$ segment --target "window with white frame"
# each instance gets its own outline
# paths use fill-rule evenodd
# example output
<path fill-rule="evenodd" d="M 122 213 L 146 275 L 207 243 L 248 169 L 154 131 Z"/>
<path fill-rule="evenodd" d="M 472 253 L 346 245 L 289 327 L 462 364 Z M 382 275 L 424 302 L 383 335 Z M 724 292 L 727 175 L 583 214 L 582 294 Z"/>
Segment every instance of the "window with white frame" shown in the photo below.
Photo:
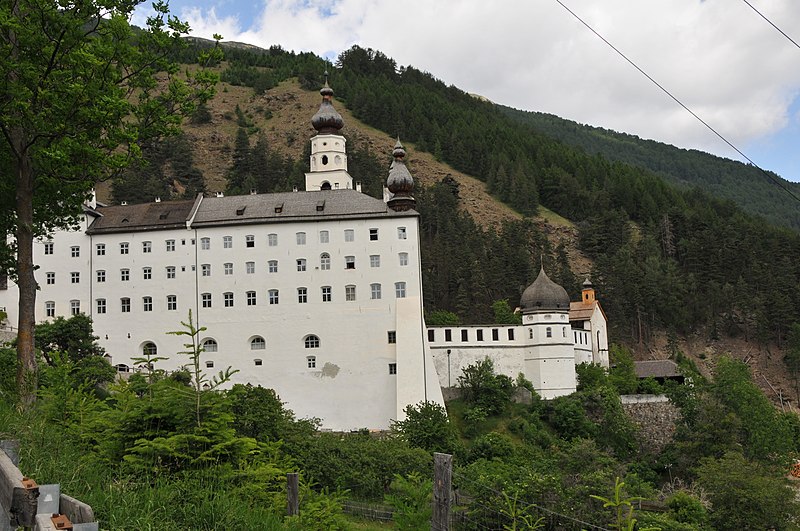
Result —
<path fill-rule="evenodd" d="M 43 244 L 44 248 L 44 254 L 46 255 L 50 255 L 54 254 L 54 243 L 52 242 L 46 242 Z"/>
<path fill-rule="evenodd" d="M 377 241 L 378 239 L 378 228 L 370 228 L 369 231 L 369 240 L 372 241 Z"/>
<path fill-rule="evenodd" d="M 355 301 L 356 299 L 356 286 L 354 285 L 349 285 L 345 286 L 345 300 L 348 301 Z"/>
<path fill-rule="evenodd" d="M 272 290 L 268 290 L 268 301 L 270 305 L 275 305 L 279 304 L 279 290 L 275 289 L 270 289 Z"/>
<path fill-rule="evenodd" d="M 97 270 L 96 273 L 96 280 L 98 283 L 102 283 L 106 281 L 106 271 L 104 270 Z"/>
<path fill-rule="evenodd" d="M 395 285 L 396 297 L 399 298 L 405 298 L 406 296 L 406 283 L 404 282 L 396 282 Z"/>
<path fill-rule="evenodd" d="M 345 242 L 353 242 L 354 240 L 354 230 L 352 229 L 345 229 L 344 232 L 344 236 Z"/>
<path fill-rule="evenodd" d="M 304 339 L 304 346 L 306 349 L 315 348 L 320 348 L 320 341 L 319 337 L 313 334 L 309 334 Z"/>
<path fill-rule="evenodd" d="M 319 232 L 319 242 L 322 243 L 329 243 L 329 231 L 325 230 L 323 230 Z"/>
<path fill-rule="evenodd" d="M 299 287 L 301 288 L 297 288 L 298 302 L 299 303 L 303 304 L 308 302 L 307 293 L 307 288 L 303 287 Z"/>
<path fill-rule="evenodd" d="M 268 261 L 268 272 L 271 273 L 277 273 L 278 271 L 278 261 L 276 260 L 272 260 Z"/>
<path fill-rule="evenodd" d="M 169 252 L 174 252 L 176 247 L 175 244 L 175 240 L 169 239 L 171 240 L 166 240 L 166 251 Z"/>
<path fill-rule="evenodd" d="M 202 346 L 205 352 L 218 352 L 218 345 L 217 341 L 212 338 L 208 338 L 210 339 L 206 339 L 203 343 Z"/>
<path fill-rule="evenodd" d="M 389 344 L 396 344 L 396 331 L 392 330 L 387 332 L 387 339 Z"/>
<path fill-rule="evenodd" d="M 146 280 L 151 280 L 152 278 L 152 268 L 150 267 L 144 267 L 143 270 L 143 279 Z"/>
<path fill-rule="evenodd" d="M 323 286 L 321 289 L 322 298 L 322 302 L 331 302 L 332 300 L 332 288 L 329 286 Z"/>
<path fill-rule="evenodd" d="M 274 233 L 270 233 L 272 234 L 268 234 L 268 246 L 273 247 L 278 245 L 278 235 Z"/>
<path fill-rule="evenodd" d="M 154 311 L 153 310 L 153 306 L 152 297 L 148 296 L 146 296 L 142 298 L 143 306 L 143 311 L 148 312 Z"/>
<path fill-rule="evenodd" d="M 175 295 L 167 295 L 167 310 L 170 311 L 176 311 L 177 309 L 177 296 Z"/>
<path fill-rule="evenodd" d="M 227 292 L 223 293 L 224 306 L 227 307 L 233 307 L 234 305 L 234 294 L 231 292 Z"/>
<path fill-rule="evenodd" d="M 201 276 L 206 277 L 211 276 L 211 264 L 201 264 Z"/>
<path fill-rule="evenodd" d="M 169 279 L 175 279 L 176 277 L 176 268 L 173 266 L 167 266 L 166 269 L 166 278 Z"/>
<path fill-rule="evenodd" d="M 224 275 L 233 275 L 233 263 L 224 263 L 223 267 Z"/>
<path fill-rule="evenodd" d="M 370 267 L 375 268 L 380 267 L 380 255 L 370 255 Z"/>
<path fill-rule="evenodd" d="M 301 258 L 296 260 L 296 267 L 298 272 L 305 272 L 307 268 L 306 261 L 306 260 Z"/>
<path fill-rule="evenodd" d="M 107 309 L 106 299 L 97 299 L 96 302 L 96 313 L 99 314 L 105 314 Z"/>
<path fill-rule="evenodd" d="M 547 338 L 551 338 L 552 336 L 552 329 L 551 327 L 547 327 L 546 330 L 546 336 Z"/>
<path fill-rule="evenodd" d="M 353 256 L 345 256 L 345 269 L 355 269 L 355 257 Z"/>
<path fill-rule="evenodd" d="M 256 269 L 255 262 L 251 261 L 247 261 L 249 262 L 246 262 L 246 273 L 249 274 L 254 274 Z"/>
<path fill-rule="evenodd" d="M 143 345 L 142 350 L 142 355 L 150 357 L 157 355 L 157 347 L 153 342 L 148 342 Z"/>
<path fill-rule="evenodd" d="M 211 293 L 202 293 L 201 296 L 201 303 L 203 308 L 211 308 L 212 306 L 212 297 Z"/>
<path fill-rule="evenodd" d="M 120 253 L 121 255 L 125 255 L 129 254 L 129 243 L 127 242 L 122 242 L 119 244 L 120 248 Z"/>
<path fill-rule="evenodd" d="M 209 360 L 205 362 L 205 363 L 206 368 L 213 368 L 214 366 L 214 361 Z"/>
<path fill-rule="evenodd" d="M 374 284 L 370 284 L 371 295 L 371 299 L 381 299 L 381 284 L 377 283 L 372 283 Z"/>
<path fill-rule="evenodd" d="M 316 368 L 316 357 L 314 356 L 309 356 L 306 358 L 307 362 L 307 367 L 310 368 Z"/>
<path fill-rule="evenodd" d="M 70 303 L 70 311 L 71 315 L 76 315 L 80 314 L 80 301 L 78 300 L 71 300 Z"/>
<path fill-rule="evenodd" d="M 264 338 L 260 336 L 255 336 L 257 337 L 252 338 L 250 342 L 250 346 L 251 350 L 265 350 L 266 346 L 266 343 Z"/>
<path fill-rule="evenodd" d="M 232 248 L 233 246 L 233 240 L 232 236 L 223 236 L 223 248 L 228 249 Z"/>
<path fill-rule="evenodd" d="M 323 270 L 330 270 L 330 266 L 331 260 L 330 255 L 327 253 L 322 253 L 320 257 L 320 269 Z"/>
<path fill-rule="evenodd" d="M 75 258 L 80 256 L 80 247 L 78 246 L 72 246 L 71 249 L 71 257 Z"/>
<path fill-rule="evenodd" d="M 124 297 L 120 299 L 120 308 L 122 313 L 130 313 L 131 309 L 131 302 L 130 298 L 126 297 Z"/>
<path fill-rule="evenodd" d="M 152 242 L 150 241 L 143 241 L 142 244 L 142 252 L 145 253 L 151 253 L 152 251 Z"/>
<path fill-rule="evenodd" d="M 130 279 L 130 270 L 128 269 L 121 269 L 120 272 L 120 280 L 123 281 L 129 281 Z"/>
<path fill-rule="evenodd" d="M 409 261 L 409 257 L 408 253 L 402 252 L 403 253 L 399 253 L 399 265 L 402 266 L 408 266 Z"/>
<path fill-rule="evenodd" d="M 396 375 L 397 373 L 397 364 L 395 363 L 389 363 L 388 367 L 390 376 L 391 375 Z"/>
<path fill-rule="evenodd" d="M 296 235 L 296 241 L 297 245 L 305 245 L 306 243 L 306 233 L 304 232 L 297 232 Z"/>
<path fill-rule="evenodd" d="M 246 235 L 245 238 L 246 247 L 249 248 L 254 248 L 255 246 L 255 236 L 253 235 Z"/>
<path fill-rule="evenodd" d="M 211 240 L 209 237 L 204 237 L 200 239 L 201 246 L 201 250 L 210 250 L 210 246 Z"/>
<path fill-rule="evenodd" d="M 100 243 L 96 244 L 96 255 L 99 256 L 104 256 L 106 253 L 106 245 L 103 243 Z"/>
<path fill-rule="evenodd" d="M 406 227 L 398 227 L 397 231 L 398 237 L 398 239 L 404 240 L 407 239 L 407 234 Z"/>
<path fill-rule="evenodd" d="M 46 275 L 46 284 L 49 285 L 54 285 L 55 283 L 55 272 L 46 272 L 45 277 Z M 98 276 L 100 272 L 98 270 Z"/>
<path fill-rule="evenodd" d="M 71 272 L 70 275 L 71 279 L 71 283 L 74 284 L 80 283 L 80 272 Z"/>
<path fill-rule="evenodd" d="M 246 301 L 248 306 L 255 306 L 257 301 L 256 298 L 256 292 L 254 291 L 247 291 L 246 294 Z"/>
<path fill-rule="evenodd" d="M 55 302 L 53 301 L 46 301 L 45 304 L 45 311 L 46 317 L 55 317 Z"/>

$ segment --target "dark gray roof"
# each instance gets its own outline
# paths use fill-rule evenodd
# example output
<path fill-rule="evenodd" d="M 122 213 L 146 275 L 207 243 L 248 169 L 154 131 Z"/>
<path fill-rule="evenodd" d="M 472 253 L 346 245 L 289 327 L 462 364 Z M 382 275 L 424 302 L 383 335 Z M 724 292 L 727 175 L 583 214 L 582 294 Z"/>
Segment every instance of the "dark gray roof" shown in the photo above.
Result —
<path fill-rule="evenodd" d="M 648 378 L 646 377 L 662 378 L 681 377 L 682 375 L 679 370 L 677 364 L 671 360 L 648 360 L 644 361 L 634 361 L 636 377 L 641 378 Z"/>
<path fill-rule="evenodd" d="M 550 280 L 542 267 L 538 276 L 534 282 L 525 289 L 521 298 L 520 305 L 523 313 L 539 311 L 557 311 L 568 312 L 570 308 L 570 301 L 569 296 L 563 287 Z"/>
<path fill-rule="evenodd" d="M 99 206 L 96 210 L 100 215 L 91 225 L 87 231 L 88 234 L 94 234 L 120 232 L 129 232 L 172 229 L 177 228 L 185 228 L 185 224 L 194 202 L 190 200 L 160 202 L 131 205 L 109 206 Z"/>

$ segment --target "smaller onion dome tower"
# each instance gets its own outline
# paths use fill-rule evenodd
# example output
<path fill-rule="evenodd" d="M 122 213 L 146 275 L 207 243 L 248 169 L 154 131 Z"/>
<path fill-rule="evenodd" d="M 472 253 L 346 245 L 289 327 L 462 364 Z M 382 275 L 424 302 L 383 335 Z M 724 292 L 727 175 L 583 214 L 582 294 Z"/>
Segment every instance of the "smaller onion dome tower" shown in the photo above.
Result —
<path fill-rule="evenodd" d="M 333 106 L 332 101 L 334 92 L 328 83 L 328 74 L 326 70 L 325 75 L 325 83 L 320 92 L 322 99 L 319 109 L 310 120 L 317 133 L 311 140 L 310 172 L 305 174 L 306 191 L 340 189 L 348 189 L 353 187 L 353 181 L 347 169 L 346 139 L 339 133 L 345 124 L 342 117 Z"/>
<path fill-rule="evenodd" d="M 565 395 L 575 392 L 576 386 L 574 339 L 569 320 L 570 299 L 566 289 L 549 279 L 542 267 L 535 281 L 523 291 L 520 303 L 523 326 L 525 330 L 525 376 L 533 383 L 535 388 L 543 398 L 547 399 Z"/>
<path fill-rule="evenodd" d="M 390 194 L 387 200 L 388 207 L 395 211 L 406 211 L 416 208 L 416 202 L 412 194 L 414 186 L 414 180 L 404 161 L 406 153 L 398 137 L 392 153 L 394 158 L 389 171 L 386 184 L 388 190 Z"/>

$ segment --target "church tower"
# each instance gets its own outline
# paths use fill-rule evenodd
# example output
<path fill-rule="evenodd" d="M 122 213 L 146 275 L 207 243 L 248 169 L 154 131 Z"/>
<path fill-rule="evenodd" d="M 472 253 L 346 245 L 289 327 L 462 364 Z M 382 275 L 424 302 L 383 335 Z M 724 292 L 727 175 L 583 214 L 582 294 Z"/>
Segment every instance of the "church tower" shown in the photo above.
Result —
<path fill-rule="evenodd" d="M 576 388 L 574 341 L 569 319 L 570 299 L 565 289 L 548 278 L 542 266 L 537 278 L 523 293 L 520 304 L 525 337 L 524 358 L 525 375 L 533 384 L 543 398 L 548 399 L 573 393 Z"/>
<path fill-rule="evenodd" d="M 342 117 L 334 108 L 332 102 L 334 91 L 328 84 L 326 71 L 324 85 L 320 92 L 322 100 L 319 110 L 312 118 L 311 122 L 317 133 L 311 140 L 310 172 L 305 174 L 305 187 L 306 191 L 345 189 L 353 188 L 353 181 L 347 169 L 346 139 L 339 133 L 344 124 Z"/>

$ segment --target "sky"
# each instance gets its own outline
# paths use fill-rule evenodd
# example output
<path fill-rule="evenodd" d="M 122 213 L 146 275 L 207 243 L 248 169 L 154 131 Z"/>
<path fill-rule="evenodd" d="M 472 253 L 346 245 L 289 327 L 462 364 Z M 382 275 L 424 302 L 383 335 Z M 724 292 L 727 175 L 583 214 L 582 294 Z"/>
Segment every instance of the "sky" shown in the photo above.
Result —
<path fill-rule="evenodd" d="M 411 65 L 461 89 L 511 107 L 554 114 L 572 120 L 740 160 L 741 156 L 621 57 L 560 4 L 566 6 L 755 163 L 797 183 L 800 179 L 800 48 L 788 38 L 800 43 L 800 2 L 791 0 L 436 0 L 170 0 L 171 11 L 190 24 L 194 36 L 211 38 L 216 32 L 226 39 L 266 47 L 277 44 L 287 50 L 310 51 L 333 60 L 353 44 L 382 51 L 402 66 Z M 140 9 L 132 22 L 142 24 L 146 12 Z M 783 35 L 755 11 L 753 7 L 789 36 Z"/>

